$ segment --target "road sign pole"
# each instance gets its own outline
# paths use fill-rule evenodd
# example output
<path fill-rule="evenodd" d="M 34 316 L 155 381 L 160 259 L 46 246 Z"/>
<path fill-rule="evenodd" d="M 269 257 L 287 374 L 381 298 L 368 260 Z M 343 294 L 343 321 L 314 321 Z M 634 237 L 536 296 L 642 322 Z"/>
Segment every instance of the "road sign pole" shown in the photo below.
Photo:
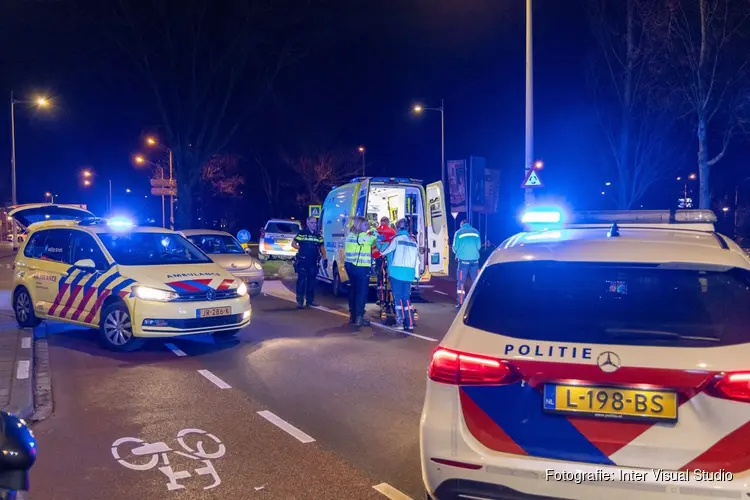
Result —
<path fill-rule="evenodd" d="M 165 228 L 166 228 L 165 214 L 165 199 L 164 195 L 161 196 L 162 214 L 162 227 Z"/>
<path fill-rule="evenodd" d="M 174 231 L 174 196 L 170 194 L 170 229 Z M 169 149 L 169 167 L 170 171 L 169 173 L 170 189 L 172 188 L 173 176 L 173 156 L 172 151 L 173 150 Z"/>

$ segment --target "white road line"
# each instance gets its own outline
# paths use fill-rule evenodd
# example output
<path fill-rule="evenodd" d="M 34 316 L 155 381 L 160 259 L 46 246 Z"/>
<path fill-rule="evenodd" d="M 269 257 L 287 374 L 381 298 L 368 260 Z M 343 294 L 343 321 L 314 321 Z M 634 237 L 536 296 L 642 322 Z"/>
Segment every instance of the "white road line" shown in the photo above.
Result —
<path fill-rule="evenodd" d="M 314 442 L 316 440 L 310 436 L 279 417 L 270 411 L 265 410 L 257 412 L 259 415 L 286 432 L 301 442 L 306 443 Z"/>
<path fill-rule="evenodd" d="M 165 346 L 169 349 L 176 355 L 181 357 L 183 356 L 187 356 L 186 353 L 173 344 L 171 343 L 165 343 Z"/>
<path fill-rule="evenodd" d="M 202 369 L 204 370 L 198 370 L 198 372 L 221 389 L 231 389 L 231 386 L 218 377 L 208 370 Z"/>
<path fill-rule="evenodd" d="M 314 309 L 316 309 L 334 314 L 340 316 L 349 318 L 349 314 L 339 311 L 323 306 L 313 306 Z"/>
<path fill-rule="evenodd" d="M 386 483 L 381 483 L 372 487 L 374 489 L 388 498 L 392 500 L 413 500 L 403 493 Z"/>
<path fill-rule="evenodd" d="M 445 292 L 437 290 L 433 290 L 434 292 L 442 295 L 449 296 L 449 294 Z"/>
<path fill-rule="evenodd" d="M 414 337 L 433 342 L 438 342 L 438 339 L 433 338 L 428 336 L 425 336 L 410 332 L 398 330 L 395 328 L 390 326 L 375 322 L 371 322 L 371 326 L 389 330 L 394 331 L 401 334 Z"/>
<path fill-rule="evenodd" d="M 21 343 L 21 347 L 25 349 L 31 348 L 31 338 L 29 337 L 23 337 Z"/>
<path fill-rule="evenodd" d="M 22 360 L 18 362 L 16 376 L 17 379 L 28 379 L 30 374 L 30 360 Z"/>

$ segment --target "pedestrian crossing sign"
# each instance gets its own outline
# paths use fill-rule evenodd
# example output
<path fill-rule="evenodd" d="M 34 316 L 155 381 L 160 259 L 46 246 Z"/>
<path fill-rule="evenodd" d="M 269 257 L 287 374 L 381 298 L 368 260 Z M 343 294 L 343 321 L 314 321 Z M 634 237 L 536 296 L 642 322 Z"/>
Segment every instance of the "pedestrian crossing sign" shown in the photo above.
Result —
<path fill-rule="evenodd" d="M 322 206 L 320 205 L 309 205 L 309 216 L 319 218 L 321 214 Z"/>
<path fill-rule="evenodd" d="M 536 170 L 531 169 L 526 175 L 521 187 L 524 188 L 530 188 L 543 187 L 542 182 Z"/>

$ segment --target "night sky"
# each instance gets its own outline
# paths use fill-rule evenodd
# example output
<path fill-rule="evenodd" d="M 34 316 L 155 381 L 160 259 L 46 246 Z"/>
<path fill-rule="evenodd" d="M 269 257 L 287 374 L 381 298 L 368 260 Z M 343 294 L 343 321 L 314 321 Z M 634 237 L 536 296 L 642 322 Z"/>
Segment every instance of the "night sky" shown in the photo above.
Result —
<path fill-rule="evenodd" d="M 320 38 L 305 59 L 283 73 L 259 123 L 239 133 L 228 149 L 249 158 L 274 139 L 270 134 L 355 149 L 362 143 L 367 149 L 368 174 L 417 177 L 429 181 L 440 178 L 440 115 L 433 112 L 416 117 L 409 111 L 414 102 L 437 108 L 441 97 L 446 101 L 446 160 L 485 156 L 489 167 L 501 170 L 501 213 L 494 224 L 504 228 L 521 203 L 524 149 L 524 3 L 520 0 L 348 0 L 331 3 Z M 112 179 L 115 207 L 160 217 L 157 198 L 148 197 L 147 175 L 133 166 L 131 156 L 143 150 L 140 141 L 145 131 L 159 130 L 159 117 L 146 81 L 120 49 L 102 34 L 108 27 L 86 2 L 15 0 L 0 5 L 0 95 L 7 104 L 12 89 L 20 99 L 42 93 L 54 98 L 54 109 L 46 112 L 17 105 L 17 155 L 19 202 L 43 201 L 45 191 L 55 191 L 62 203 L 86 203 L 95 211 L 104 211 L 108 180 Z M 535 156 L 543 161 L 544 195 L 561 199 L 580 208 L 607 207 L 608 200 L 599 193 L 611 174 L 586 75 L 587 66 L 596 48 L 580 1 L 536 0 L 534 13 L 535 47 Z M 252 228 L 271 215 L 302 215 L 292 207 L 285 214 L 270 214 L 257 183 L 247 188 L 238 219 Z M 0 198 L 10 199 L 10 119 L 0 123 L 0 161 Z M 721 170 L 714 173 L 718 185 L 742 171 L 743 143 L 737 142 Z M 695 147 L 690 141 L 674 159 L 684 171 L 694 171 Z M 666 185 L 643 202 L 661 208 L 671 201 L 675 186 Z M 83 189 L 79 174 L 83 166 L 90 166 L 97 174 L 93 188 Z M 251 185 L 257 173 L 249 169 L 245 174 Z"/>

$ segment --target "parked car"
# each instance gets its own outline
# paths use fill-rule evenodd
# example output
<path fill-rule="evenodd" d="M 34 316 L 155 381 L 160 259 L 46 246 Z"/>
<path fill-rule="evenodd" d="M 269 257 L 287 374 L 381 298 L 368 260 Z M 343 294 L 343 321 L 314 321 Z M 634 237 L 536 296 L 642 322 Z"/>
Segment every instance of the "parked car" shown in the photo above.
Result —
<path fill-rule="evenodd" d="M 245 283 L 251 296 L 255 296 L 260 293 L 264 282 L 264 273 L 262 265 L 248 254 L 236 238 L 227 232 L 203 229 L 181 230 L 181 234 L 201 250 L 216 263 Z"/>
<path fill-rule="evenodd" d="M 295 257 L 297 252 L 291 245 L 294 238 L 302 227 L 301 223 L 297 220 L 285 219 L 270 219 L 261 232 L 259 243 L 258 257 L 262 261 L 273 259 L 291 259 Z"/>

